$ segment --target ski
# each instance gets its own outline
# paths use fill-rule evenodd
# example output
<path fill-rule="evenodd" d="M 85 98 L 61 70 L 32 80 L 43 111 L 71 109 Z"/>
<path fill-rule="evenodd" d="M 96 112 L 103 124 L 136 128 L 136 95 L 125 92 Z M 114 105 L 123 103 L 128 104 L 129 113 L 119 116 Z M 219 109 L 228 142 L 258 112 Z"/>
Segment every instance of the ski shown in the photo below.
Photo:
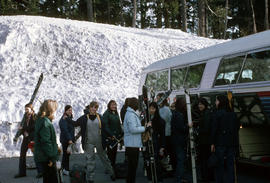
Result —
<path fill-rule="evenodd" d="M 153 131 L 152 127 L 151 127 L 146 130 L 145 135 L 144 145 L 146 146 L 145 151 L 145 158 L 146 162 L 145 163 L 147 167 L 151 166 L 150 167 L 152 182 L 152 183 L 156 183 L 158 182 L 157 177 L 156 168 L 155 155 L 153 143 L 153 139 L 152 137 Z M 148 94 L 148 90 L 146 86 L 143 86 L 142 96 L 143 100 L 143 106 L 144 104 L 143 110 L 145 125 L 150 121 L 149 105 Z"/>
<path fill-rule="evenodd" d="M 37 94 L 39 88 L 43 79 L 43 74 L 42 72 L 39 78 L 34 91 L 32 95 L 29 103 L 33 104 L 33 102 Z M 18 138 L 21 134 L 22 136 L 23 131 L 22 133 L 22 129 L 18 129 L 18 131 L 16 133 L 15 138 Z M 24 124 L 25 119 L 25 115 L 24 114 L 22 121 L 20 123 L 21 128 Z"/>
<path fill-rule="evenodd" d="M 37 83 L 34 91 L 32 95 L 29 103 L 32 103 L 32 105 L 35 99 L 40 86 L 43 80 L 43 73 L 41 73 Z"/>
<path fill-rule="evenodd" d="M 197 177 L 196 168 L 196 164 L 195 160 L 196 152 L 194 142 L 194 136 L 193 129 L 191 126 L 189 129 L 190 152 L 191 156 L 192 171 L 193 183 L 197 183 Z M 191 124 L 192 124 L 191 106 L 190 100 L 190 96 L 187 90 L 185 90 L 185 94 L 187 109 L 188 123 Z"/>

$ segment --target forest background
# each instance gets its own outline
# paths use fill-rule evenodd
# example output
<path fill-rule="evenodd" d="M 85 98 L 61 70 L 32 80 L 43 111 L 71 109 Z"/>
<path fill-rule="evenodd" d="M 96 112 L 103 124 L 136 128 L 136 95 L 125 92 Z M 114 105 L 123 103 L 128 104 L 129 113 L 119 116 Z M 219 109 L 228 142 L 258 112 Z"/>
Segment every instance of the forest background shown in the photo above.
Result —
<path fill-rule="evenodd" d="M 163 28 L 180 29 L 185 32 L 193 33 L 203 37 L 222 39 L 233 39 L 269 29 L 269 6 L 270 4 L 268 0 L 0 0 L 0 15 L 34 15 L 80 20 L 117 25 L 128 27 L 135 27 L 143 29 L 148 28 Z"/>

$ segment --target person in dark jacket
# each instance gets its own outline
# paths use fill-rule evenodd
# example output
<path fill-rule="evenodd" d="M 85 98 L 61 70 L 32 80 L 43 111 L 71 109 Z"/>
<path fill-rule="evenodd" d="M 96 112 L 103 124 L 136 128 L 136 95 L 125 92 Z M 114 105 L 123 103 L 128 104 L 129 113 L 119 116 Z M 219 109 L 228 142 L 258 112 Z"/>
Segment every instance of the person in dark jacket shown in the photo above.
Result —
<path fill-rule="evenodd" d="M 205 98 L 200 98 L 198 102 L 199 116 L 198 128 L 199 127 L 198 145 L 199 159 L 198 157 L 199 163 L 199 165 L 201 176 L 202 181 L 207 182 L 211 181 L 210 180 L 211 173 L 212 171 L 208 168 L 207 164 L 207 160 L 208 160 L 211 154 L 210 142 L 211 128 L 211 117 L 212 115 L 208 107 L 209 104 Z"/>
<path fill-rule="evenodd" d="M 216 183 L 223 183 L 224 177 L 224 159 L 226 156 L 227 178 L 229 183 L 235 183 L 235 170 L 234 163 L 237 147 L 238 149 L 238 137 L 239 139 L 238 133 L 240 125 L 239 121 L 235 113 L 231 109 L 229 105 L 229 99 L 225 96 L 221 95 L 216 97 L 216 106 L 217 110 L 213 116 L 213 120 L 211 128 L 211 151 L 216 153 L 218 160 L 218 164 L 216 170 Z"/>
<path fill-rule="evenodd" d="M 177 162 L 176 163 L 176 173 L 175 171 L 176 177 L 176 182 L 178 183 L 182 183 L 182 179 L 184 178 L 184 168 L 185 154 L 185 150 L 187 135 L 188 130 L 186 116 L 186 105 L 185 101 L 181 98 L 177 98 L 176 102 L 175 103 L 175 109 L 172 113 L 171 126 L 171 134 L 173 147 L 175 151 L 176 155 Z"/>
<path fill-rule="evenodd" d="M 109 134 L 109 137 L 113 137 L 111 138 L 107 138 L 108 143 L 107 146 L 107 154 L 109 159 L 110 159 L 112 167 L 114 168 L 115 167 L 116 155 L 117 155 L 118 143 L 114 143 L 115 140 L 119 141 L 122 137 L 123 135 L 123 131 L 122 129 L 120 120 L 119 115 L 117 111 L 117 105 L 115 101 L 114 100 L 110 100 L 107 106 L 107 110 L 104 112 L 103 117 L 103 123 L 104 127 Z M 113 142 L 114 147 L 111 147 L 111 146 Z"/>
<path fill-rule="evenodd" d="M 32 104 L 30 103 L 25 105 L 25 113 L 23 117 L 22 121 L 20 124 L 19 130 L 17 132 L 13 140 L 15 144 L 21 135 L 23 135 L 23 140 L 21 146 L 20 153 L 19 166 L 19 170 L 18 174 L 15 175 L 14 178 L 17 178 L 26 176 L 26 154 L 28 150 L 28 144 L 34 140 L 35 119 L 35 115 Z"/>
<path fill-rule="evenodd" d="M 159 113 L 159 110 L 158 106 L 156 102 L 153 102 L 149 104 L 149 107 L 150 121 L 153 130 L 152 135 L 154 150 L 154 155 L 156 166 L 156 170 L 158 182 L 162 182 L 163 180 L 161 167 L 160 160 L 164 155 L 165 145 L 165 122 L 161 117 Z M 152 180 L 150 167 L 147 167 L 147 174 L 148 180 Z M 151 147 L 146 147 L 149 148 Z"/>
<path fill-rule="evenodd" d="M 72 123 L 72 120 L 67 120 L 69 119 L 67 118 L 72 119 L 72 106 L 70 105 L 66 105 L 64 111 L 64 113 L 59 122 L 60 132 L 60 141 L 62 145 L 63 154 L 62 158 L 62 162 L 63 174 L 65 175 L 69 175 L 69 160 L 70 152 L 67 152 L 67 150 L 68 146 L 74 142 L 74 127 Z"/>
<path fill-rule="evenodd" d="M 42 164 L 43 172 L 43 183 L 58 183 L 57 175 L 56 162 L 58 159 L 60 150 L 58 147 L 56 140 L 56 136 L 54 127 L 52 123 L 52 122 L 54 118 L 54 114 L 57 108 L 57 102 L 53 100 L 45 100 L 41 105 L 39 111 L 37 115 L 37 119 L 35 125 L 35 130 L 34 139 L 35 143 L 34 156 L 35 161 Z"/>
<path fill-rule="evenodd" d="M 76 124 L 80 126 L 81 130 L 81 134 L 82 138 L 81 137 L 82 147 L 83 148 L 86 158 L 86 168 L 87 166 L 86 175 L 86 179 L 87 183 L 93 183 L 94 181 L 95 169 L 95 157 L 94 148 L 96 148 L 97 152 L 97 154 L 102 162 L 104 166 L 109 172 L 111 174 L 111 178 L 114 182 L 115 180 L 115 175 L 109 159 L 108 158 L 104 149 L 106 148 L 106 143 L 105 139 L 109 136 L 109 132 L 104 127 L 103 120 L 102 116 L 97 113 L 97 110 L 99 106 L 97 102 L 93 101 L 92 101 L 89 106 L 89 112 L 85 110 L 85 114 L 78 119 L 77 118 Z"/>

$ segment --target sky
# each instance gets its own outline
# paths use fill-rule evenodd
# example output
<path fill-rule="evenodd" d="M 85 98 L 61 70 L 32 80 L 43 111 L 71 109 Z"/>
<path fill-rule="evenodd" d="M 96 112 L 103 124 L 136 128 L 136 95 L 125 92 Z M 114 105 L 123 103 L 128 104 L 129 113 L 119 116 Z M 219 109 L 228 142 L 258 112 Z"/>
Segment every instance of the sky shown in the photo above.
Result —
<path fill-rule="evenodd" d="M 50 18 L 38 16 L 0 16 L 0 139 L 0 157 L 10 157 L 19 155 L 20 143 L 22 139 L 15 145 L 11 143 L 24 112 L 24 105 L 29 102 L 40 74 L 45 74 L 34 104 L 34 108 L 37 113 L 42 100 L 51 99 L 58 101 L 58 106 L 53 123 L 59 137 L 58 123 L 66 104 L 72 105 L 75 120 L 82 115 L 84 107 L 94 100 L 99 102 L 99 113 L 103 114 L 107 107 L 107 103 L 112 99 L 116 100 L 119 111 L 126 97 L 137 97 L 140 74 L 143 68 L 156 61 L 223 42 L 223 40 L 217 40 L 199 37 L 193 34 L 187 33 L 174 29 L 142 29 L 121 27 L 112 25 L 62 19 Z"/>

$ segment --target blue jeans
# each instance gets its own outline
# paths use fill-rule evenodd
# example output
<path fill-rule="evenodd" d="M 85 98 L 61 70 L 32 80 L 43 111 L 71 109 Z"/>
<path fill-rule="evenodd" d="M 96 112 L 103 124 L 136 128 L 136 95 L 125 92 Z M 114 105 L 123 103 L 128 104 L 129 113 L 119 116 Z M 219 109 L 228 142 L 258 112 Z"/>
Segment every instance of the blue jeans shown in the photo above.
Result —
<path fill-rule="evenodd" d="M 227 176 L 228 183 L 234 183 L 235 181 L 235 171 L 234 166 L 235 154 L 235 148 L 233 147 L 217 146 L 216 149 L 216 153 L 218 160 L 218 165 L 216 169 L 216 183 L 223 183 L 224 179 L 224 158 L 226 157 Z"/>
<path fill-rule="evenodd" d="M 180 146 L 175 145 L 177 146 L 175 146 L 176 160 L 177 160 L 176 165 L 176 175 L 177 183 L 181 183 L 184 175 L 184 168 L 185 154 L 184 147 Z"/>

